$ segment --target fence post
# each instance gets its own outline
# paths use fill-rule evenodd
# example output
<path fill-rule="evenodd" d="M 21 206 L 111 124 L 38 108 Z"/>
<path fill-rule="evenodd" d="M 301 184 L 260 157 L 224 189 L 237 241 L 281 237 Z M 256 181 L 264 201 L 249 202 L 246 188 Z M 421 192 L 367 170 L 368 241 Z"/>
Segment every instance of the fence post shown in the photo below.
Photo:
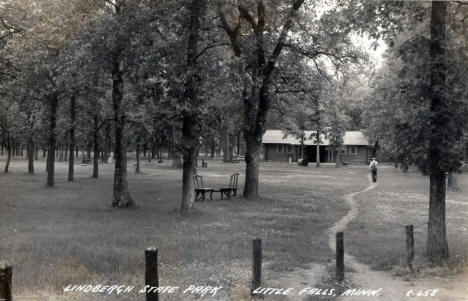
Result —
<path fill-rule="evenodd" d="M 4 261 L 0 262 L 0 300 L 5 301 L 12 301 L 12 268 L 8 262 Z"/>
<path fill-rule="evenodd" d="M 262 252 L 261 239 L 254 239 L 253 242 L 253 256 L 252 273 L 251 294 L 253 297 L 253 291 L 261 286 L 261 281 L 262 259 Z"/>
<path fill-rule="evenodd" d="M 412 272 L 413 268 L 414 252 L 414 242 L 413 229 L 413 225 L 407 225 L 405 226 L 406 232 L 406 242 L 407 260 L 407 264 L 409 268 Z"/>
<path fill-rule="evenodd" d="M 158 263 L 157 265 L 158 250 L 154 248 L 149 248 L 145 250 L 145 259 L 146 263 L 145 276 L 145 285 L 152 287 L 158 287 Z M 158 292 L 153 292 L 155 291 L 148 292 L 148 288 L 146 291 L 146 301 L 159 301 L 159 296 Z"/>
<path fill-rule="evenodd" d="M 344 280 L 344 234 L 343 232 L 339 232 L 337 233 L 336 234 L 336 279 L 340 282 Z"/>

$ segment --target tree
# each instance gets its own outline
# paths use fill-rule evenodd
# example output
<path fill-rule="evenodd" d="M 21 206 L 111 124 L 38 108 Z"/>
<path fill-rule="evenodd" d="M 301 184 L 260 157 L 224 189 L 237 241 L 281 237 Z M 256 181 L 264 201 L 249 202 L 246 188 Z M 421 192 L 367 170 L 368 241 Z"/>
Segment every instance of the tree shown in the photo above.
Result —
<path fill-rule="evenodd" d="M 68 178 L 68 182 L 73 182 L 74 180 L 74 174 L 75 152 L 75 145 L 76 116 L 76 100 L 77 96 L 73 92 L 70 98 L 70 130 L 69 128 L 70 133 L 69 154 L 69 159 Z"/>
<path fill-rule="evenodd" d="M 205 3 L 204 0 L 193 0 L 190 9 L 190 18 L 188 30 L 186 76 L 184 87 L 184 99 L 192 109 L 183 111 L 182 116 L 182 139 L 184 144 L 183 171 L 183 185 L 181 210 L 185 211 L 192 207 L 195 200 L 194 190 L 192 178 L 195 171 L 196 155 L 196 151 L 198 143 L 198 138 L 196 134 L 197 119 L 193 107 L 200 103 L 200 93 L 198 89 L 200 78 L 197 71 L 197 65 L 198 45 L 200 37 L 200 20 L 202 16 Z"/>
<path fill-rule="evenodd" d="M 466 126 L 467 103 L 462 101 L 466 98 L 466 55 L 460 46 L 466 42 L 466 36 L 458 30 L 457 5 L 444 2 L 432 2 L 430 6 L 426 3 L 408 5 L 407 10 L 409 14 L 418 14 L 416 21 L 404 22 L 400 29 L 403 33 L 390 41 L 389 53 L 392 63 L 388 68 L 392 71 L 390 76 L 378 78 L 374 95 L 379 95 L 376 102 L 381 108 L 374 106 L 375 112 L 383 116 L 375 116 L 374 120 L 381 120 L 382 137 L 379 141 L 384 148 L 396 148 L 396 158 L 405 165 L 416 163 L 423 172 L 429 175 L 430 194 L 429 199 L 429 214 L 427 248 L 427 256 L 435 265 L 444 261 L 449 257 L 445 223 L 445 173 L 456 171 L 460 165 L 463 130 Z"/>
<path fill-rule="evenodd" d="M 429 91 L 431 99 L 430 110 L 431 114 L 430 123 L 430 135 L 428 155 L 430 167 L 430 191 L 427 254 L 430 260 L 434 262 L 439 262 L 448 259 L 449 255 L 446 233 L 445 210 L 445 168 L 447 163 L 454 164 L 450 160 L 451 154 L 447 152 L 446 148 L 452 149 L 454 141 L 451 138 L 447 139 L 448 133 L 451 114 L 447 114 L 446 89 L 446 66 L 445 57 L 446 53 L 445 49 L 446 12 L 447 2 L 432 2 L 430 28 L 430 84 Z"/>
<path fill-rule="evenodd" d="M 240 3 L 237 7 L 238 14 L 237 21 L 234 26 L 230 25 L 225 13 L 220 9 L 221 26 L 225 31 L 230 41 L 232 49 L 236 57 L 243 59 L 239 72 L 243 80 L 242 98 L 244 103 L 244 138 L 246 142 L 246 152 L 245 156 L 246 166 L 246 175 L 244 189 L 244 197 L 251 198 L 258 196 L 259 163 L 262 137 L 266 129 L 267 115 L 271 104 L 270 88 L 275 67 L 282 52 L 289 33 L 293 25 L 293 21 L 304 0 L 295 0 L 292 5 L 287 11 L 284 24 L 278 36 L 276 36 L 276 31 L 272 26 L 277 24 L 267 24 L 271 19 L 266 14 L 267 10 L 264 1 L 257 1 L 255 5 L 248 3 L 250 8 Z M 253 33 L 253 44 L 248 40 L 249 36 L 241 34 L 242 29 L 248 34 Z M 266 43 L 273 43 L 273 50 L 268 54 L 269 45 Z M 247 30 L 243 24 L 244 20 L 251 29 Z M 274 10 L 275 2 L 269 9 Z M 248 42 L 253 48 L 249 49 Z M 255 13 L 251 14 L 253 9 Z"/>
<path fill-rule="evenodd" d="M 346 130 L 346 124 L 348 120 L 343 108 L 345 104 L 340 96 L 342 96 L 341 89 L 344 88 L 340 85 L 336 85 L 334 89 L 330 89 L 327 94 L 328 100 L 325 113 L 327 122 L 327 126 L 325 130 L 325 135 L 329 141 L 329 145 L 333 150 L 336 155 L 335 160 L 337 169 L 341 165 L 340 157 L 341 149 L 344 141 L 343 140 Z"/>

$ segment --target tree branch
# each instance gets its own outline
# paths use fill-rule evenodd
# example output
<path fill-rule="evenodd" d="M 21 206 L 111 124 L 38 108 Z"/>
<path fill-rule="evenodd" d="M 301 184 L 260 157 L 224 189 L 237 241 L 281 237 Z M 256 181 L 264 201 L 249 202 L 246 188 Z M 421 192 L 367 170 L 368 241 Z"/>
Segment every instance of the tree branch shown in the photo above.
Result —
<path fill-rule="evenodd" d="M 286 39 L 292 25 L 293 19 L 296 13 L 304 2 L 304 0 L 295 0 L 291 9 L 286 19 L 285 25 L 282 28 L 280 36 L 272 53 L 268 61 L 265 72 L 265 77 L 269 77 L 275 66 L 277 60 L 283 48 Z"/>
<path fill-rule="evenodd" d="M 238 5 L 238 9 L 240 16 L 246 20 L 252 27 L 255 33 L 256 32 L 258 31 L 258 27 L 254 19 L 249 13 L 247 9 L 240 5 Z"/>
<path fill-rule="evenodd" d="M 239 34 L 241 26 L 240 17 L 236 26 L 232 29 L 230 27 L 227 21 L 226 17 L 222 11 L 220 7 L 219 9 L 219 15 L 221 22 L 221 28 L 224 29 L 230 40 L 233 51 L 236 56 L 240 56 L 241 54 L 241 47 L 239 38 Z"/>
<path fill-rule="evenodd" d="M 204 54 L 207 50 L 218 47 L 224 46 L 228 46 L 231 44 L 225 43 L 219 43 L 221 44 L 216 44 L 207 46 L 199 53 L 195 56 L 195 60 L 196 60 Z"/>

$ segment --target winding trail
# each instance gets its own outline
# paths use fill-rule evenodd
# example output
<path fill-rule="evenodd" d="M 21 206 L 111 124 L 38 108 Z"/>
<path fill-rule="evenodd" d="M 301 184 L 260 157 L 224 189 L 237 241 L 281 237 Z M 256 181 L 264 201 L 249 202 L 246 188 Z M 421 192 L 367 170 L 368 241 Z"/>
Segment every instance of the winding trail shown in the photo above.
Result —
<path fill-rule="evenodd" d="M 466 275 L 455 277 L 423 279 L 418 279 L 407 281 L 400 278 L 392 277 L 391 272 L 385 272 L 372 270 L 368 265 L 358 262 L 355 257 L 349 254 L 345 253 L 345 266 L 353 271 L 347 271 L 346 275 L 356 289 L 371 290 L 382 288 L 380 296 L 376 297 L 356 296 L 346 296 L 340 297 L 337 299 L 350 301 L 369 300 L 394 301 L 417 300 L 456 301 L 468 301 L 468 296 L 465 289 L 461 290 L 463 283 L 466 283 Z M 370 176 L 368 176 L 369 186 L 363 190 L 345 195 L 344 199 L 351 208 L 347 215 L 337 222 L 328 230 L 329 246 L 333 251 L 336 251 L 336 233 L 347 229 L 348 224 L 358 216 L 359 210 L 355 197 L 360 194 L 375 189 L 378 183 L 373 183 Z M 411 290 L 416 291 L 433 289 L 435 288 L 439 289 L 438 295 L 434 297 L 409 297 L 405 294 Z"/>
<path fill-rule="evenodd" d="M 353 272 L 346 272 L 350 277 L 353 284 L 358 285 L 358 289 L 377 289 L 382 288 L 381 295 L 379 300 L 397 301 L 401 301 L 404 294 L 411 289 L 409 285 L 406 285 L 401 281 L 394 279 L 386 273 L 378 271 L 371 270 L 369 266 L 358 262 L 353 255 L 345 253 L 345 265 L 353 270 Z M 369 186 L 363 190 L 345 195 L 344 200 L 350 207 L 349 213 L 336 223 L 328 230 L 329 246 L 333 251 L 336 251 L 336 233 L 347 229 L 348 224 L 357 217 L 359 211 L 355 197 L 359 194 L 367 192 L 376 188 L 378 184 L 372 182 L 369 175 Z M 362 300 L 369 297 L 355 297 L 345 296 L 346 300 Z M 401 292 L 401 295 L 394 292 Z"/>

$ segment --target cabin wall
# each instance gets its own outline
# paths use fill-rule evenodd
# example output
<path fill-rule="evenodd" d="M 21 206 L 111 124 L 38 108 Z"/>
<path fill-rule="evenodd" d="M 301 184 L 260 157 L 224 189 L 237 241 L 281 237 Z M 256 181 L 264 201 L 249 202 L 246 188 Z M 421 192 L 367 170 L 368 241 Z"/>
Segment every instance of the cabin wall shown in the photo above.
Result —
<path fill-rule="evenodd" d="M 289 157 L 293 161 L 297 161 L 297 146 L 293 145 L 281 144 L 264 144 L 264 160 L 266 161 L 281 162 L 289 162 Z"/>
<path fill-rule="evenodd" d="M 368 164 L 370 155 L 369 152 L 369 148 L 368 146 L 364 146 L 358 145 L 360 146 L 345 146 L 342 148 L 346 148 L 346 154 L 342 151 L 340 155 L 340 159 L 342 162 L 346 162 L 349 164 Z M 350 149 L 354 147 L 354 150 Z"/>
<path fill-rule="evenodd" d="M 293 162 L 297 162 L 298 158 L 301 158 L 301 145 L 273 144 L 263 144 L 263 157 L 265 161 L 280 162 L 289 162 L 289 157 Z M 340 155 L 340 160 L 349 164 L 368 164 L 370 156 L 369 148 L 366 146 L 344 146 L 344 152 L 342 151 Z M 330 163 L 335 162 L 336 154 L 326 146 L 320 146 L 321 156 L 321 162 L 325 163 L 330 162 Z M 315 156 L 316 146 L 308 145 L 304 147 L 304 153 L 305 157 L 310 157 L 309 162 L 315 162 Z"/>
<path fill-rule="evenodd" d="M 306 150 L 306 156 L 309 162 L 312 163 L 316 163 L 316 157 L 317 149 L 316 145 L 307 145 Z M 326 146 L 320 145 L 320 162 L 322 163 L 326 163 L 330 161 L 331 159 L 328 153 L 328 146 Z"/>

